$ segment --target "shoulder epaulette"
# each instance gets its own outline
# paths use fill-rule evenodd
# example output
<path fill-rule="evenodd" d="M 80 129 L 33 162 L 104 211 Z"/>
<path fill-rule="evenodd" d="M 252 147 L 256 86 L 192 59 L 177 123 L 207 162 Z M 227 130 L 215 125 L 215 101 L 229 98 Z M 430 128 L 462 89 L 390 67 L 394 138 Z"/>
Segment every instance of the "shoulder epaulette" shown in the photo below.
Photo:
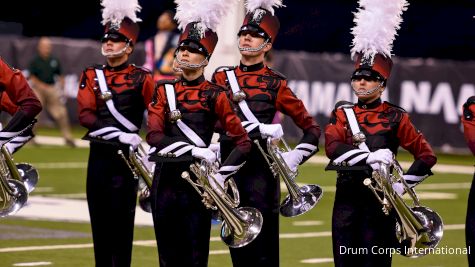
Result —
<path fill-rule="evenodd" d="M 383 102 L 386 103 L 388 106 L 398 109 L 403 112 L 408 113 L 401 107 L 386 101 Z"/>
<path fill-rule="evenodd" d="M 95 64 L 91 66 L 87 69 L 91 68 L 92 69 L 103 69 L 107 66 L 103 64 Z"/>
<path fill-rule="evenodd" d="M 6 61 L 2 58 L 4 57 L 0 57 L 0 61 L 7 65 L 13 72 L 19 72 L 19 70 L 15 68 Z"/>
<path fill-rule="evenodd" d="M 465 104 L 464 102 L 464 106 L 468 107 L 469 106 L 473 104 L 475 104 L 475 96 L 472 96 L 468 98 L 466 102 Z"/>
<path fill-rule="evenodd" d="M 466 121 L 467 120 L 472 120 L 474 116 L 473 112 L 471 111 L 470 106 L 473 104 L 475 104 L 475 96 L 472 96 L 467 99 L 466 103 L 463 104 L 463 115 Z"/>
<path fill-rule="evenodd" d="M 151 74 L 153 72 L 147 68 L 146 68 L 142 66 L 138 66 L 134 64 L 131 64 L 132 66 L 139 70 L 141 70 L 147 73 Z"/>
<path fill-rule="evenodd" d="M 354 105 L 354 104 L 348 101 L 347 101 L 341 100 L 343 101 L 338 101 L 335 105 L 335 110 L 339 108 L 353 107 Z"/>
<path fill-rule="evenodd" d="M 178 82 L 180 80 L 177 78 L 175 79 L 167 79 L 159 80 L 156 84 L 157 87 L 164 84 L 174 84 Z"/>
<path fill-rule="evenodd" d="M 237 66 L 221 66 L 215 69 L 217 70 L 213 71 L 216 73 L 216 72 L 220 72 L 229 70 L 233 70 L 237 68 Z"/>
<path fill-rule="evenodd" d="M 276 76 L 277 76 L 282 79 L 286 80 L 288 78 L 285 75 L 276 70 L 271 68 L 271 67 L 266 66 L 270 71 L 270 72 Z"/>

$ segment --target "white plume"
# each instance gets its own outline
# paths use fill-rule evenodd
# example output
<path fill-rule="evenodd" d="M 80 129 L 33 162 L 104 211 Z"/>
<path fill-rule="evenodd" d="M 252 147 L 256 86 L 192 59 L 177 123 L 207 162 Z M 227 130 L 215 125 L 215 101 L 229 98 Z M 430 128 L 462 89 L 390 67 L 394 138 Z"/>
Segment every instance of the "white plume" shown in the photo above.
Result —
<path fill-rule="evenodd" d="M 183 31 L 189 23 L 198 22 L 197 26 L 202 37 L 204 36 L 206 30 L 209 29 L 216 32 L 220 21 L 235 2 L 231 0 L 174 0 L 177 5 L 175 18 L 178 23 L 178 28 Z"/>
<path fill-rule="evenodd" d="M 102 11 L 102 24 L 105 25 L 109 22 L 113 24 L 120 24 L 126 16 L 134 22 L 142 21 L 137 17 L 136 12 L 139 12 L 141 10 L 141 6 L 138 4 L 138 0 L 101 0 L 101 5 L 104 7 Z"/>
<path fill-rule="evenodd" d="M 246 9 L 247 13 L 252 13 L 255 9 L 260 8 L 264 9 L 268 11 L 273 15 L 274 15 L 274 8 L 282 7 L 286 6 L 282 4 L 282 0 L 247 0 L 245 4 Z"/>
<path fill-rule="evenodd" d="M 387 57 L 391 57 L 393 42 L 402 21 L 402 15 L 403 11 L 407 10 L 408 2 L 405 0 L 359 0 L 360 7 L 357 12 L 354 13 L 355 15 L 354 21 L 356 25 L 352 29 L 352 33 L 354 37 L 352 44 L 351 55 L 353 59 L 357 52 L 363 54 L 367 57 L 373 58 L 375 54 L 379 53 L 384 55 Z"/>

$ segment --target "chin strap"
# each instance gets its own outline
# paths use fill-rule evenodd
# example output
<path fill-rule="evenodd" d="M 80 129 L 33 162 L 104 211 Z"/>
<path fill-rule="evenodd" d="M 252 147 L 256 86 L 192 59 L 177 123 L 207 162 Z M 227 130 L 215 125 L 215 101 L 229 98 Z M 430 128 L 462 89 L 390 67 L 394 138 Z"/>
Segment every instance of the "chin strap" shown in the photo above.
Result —
<path fill-rule="evenodd" d="M 238 41 L 238 47 L 239 51 L 244 52 L 244 51 L 251 52 L 257 52 L 263 49 L 265 45 L 269 43 L 269 39 L 266 39 L 264 43 L 263 43 L 259 46 L 257 48 L 247 47 L 241 47 Z"/>
<path fill-rule="evenodd" d="M 101 51 L 102 55 L 108 58 L 113 58 L 121 56 L 125 54 L 126 49 L 130 46 L 129 42 L 127 42 L 125 47 L 122 49 L 116 52 L 112 52 L 108 53 L 105 52 L 103 47 L 102 46 Z"/>
<path fill-rule="evenodd" d="M 175 60 L 178 65 L 177 67 L 174 67 L 174 70 L 179 71 L 181 70 L 182 72 L 182 67 L 184 67 L 190 69 L 197 69 L 206 66 L 208 63 L 208 58 L 206 58 L 201 62 L 197 64 L 191 64 L 187 62 L 182 61 L 177 55 L 175 58 Z"/>
<path fill-rule="evenodd" d="M 365 96 L 369 95 L 382 88 L 382 83 L 379 83 L 377 86 L 370 90 L 366 92 L 358 92 L 352 85 L 352 88 L 354 92 L 357 96 Z"/>

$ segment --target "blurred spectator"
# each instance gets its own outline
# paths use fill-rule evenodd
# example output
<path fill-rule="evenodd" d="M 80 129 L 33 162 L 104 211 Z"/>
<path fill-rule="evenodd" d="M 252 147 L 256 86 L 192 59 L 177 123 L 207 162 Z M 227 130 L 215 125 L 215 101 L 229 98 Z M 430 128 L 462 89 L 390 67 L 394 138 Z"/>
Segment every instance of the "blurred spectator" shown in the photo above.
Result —
<path fill-rule="evenodd" d="M 175 12 L 168 10 L 162 13 L 157 20 L 157 26 L 158 32 L 152 37 L 145 42 L 145 47 L 146 57 L 144 67 L 150 70 L 152 70 L 154 79 L 156 81 L 163 79 L 175 78 L 175 74 L 173 67 L 174 53 L 178 43 L 179 34 L 175 32 L 177 25 L 174 19 Z"/>
<path fill-rule="evenodd" d="M 29 68 L 31 85 L 33 90 L 36 94 L 44 107 L 53 118 L 59 127 L 65 140 L 66 146 L 75 147 L 74 141 L 72 137 L 68 116 L 63 97 L 64 83 L 64 78 L 62 74 L 60 63 L 57 58 L 51 56 L 52 47 L 51 40 L 47 37 L 40 37 L 38 45 L 38 55 L 31 61 Z"/>

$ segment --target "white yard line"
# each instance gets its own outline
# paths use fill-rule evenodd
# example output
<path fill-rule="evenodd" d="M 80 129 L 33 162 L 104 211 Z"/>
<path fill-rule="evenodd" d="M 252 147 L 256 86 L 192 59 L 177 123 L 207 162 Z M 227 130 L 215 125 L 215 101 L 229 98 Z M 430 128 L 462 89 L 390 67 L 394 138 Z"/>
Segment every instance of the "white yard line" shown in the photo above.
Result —
<path fill-rule="evenodd" d="M 19 218 L 39 220 L 61 221 L 72 222 L 82 222 L 89 223 L 89 214 L 86 200 L 56 198 L 52 197 L 30 196 L 26 205 L 14 215 L 10 217 L 15 218 Z M 145 212 L 139 208 L 136 209 L 135 224 L 137 225 L 148 226 L 152 226 L 153 222 L 151 214 Z"/>
<path fill-rule="evenodd" d="M 64 146 L 66 145 L 63 137 L 48 136 L 44 136 L 40 135 L 41 136 L 35 136 L 34 140 L 37 144 L 42 145 Z M 74 139 L 74 141 L 77 147 L 89 147 L 89 141 L 87 141 L 80 139 Z"/>
<path fill-rule="evenodd" d="M 87 244 L 77 244 L 59 245 L 39 246 L 32 246 L 20 247 L 2 248 L 0 249 L 0 253 L 20 252 L 27 251 L 49 250 L 68 249 L 73 249 L 92 248 L 93 246 L 92 242 Z"/>
<path fill-rule="evenodd" d="M 20 252 L 29 251 L 47 250 L 70 249 L 75 249 L 92 248 L 94 244 L 90 243 L 84 244 L 75 244 L 59 245 L 37 246 L 16 247 L 4 248 L 0 248 L 0 253 Z M 281 233 L 279 236 L 280 239 L 287 239 L 308 238 L 327 237 L 331 237 L 331 231 L 323 231 L 321 232 L 316 232 L 294 233 Z M 155 246 L 155 240 L 137 240 L 139 241 L 134 241 L 134 245 L 141 246 Z M 451 225 L 445 225 L 444 228 L 445 231 L 456 230 L 463 230 L 465 225 L 463 224 L 455 224 Z M 221 238 L 216 236 L 210 239 L 211 242 L 221 242 Z M 223 254 L 225 250 L 218 250 L 212 254 Z"/>
<path fill-rule="evenodd" d="M 316 264 L 319 263 L 329 263 L 333 262 L 333 258 L 313 258 L 311 259 L 307 259 L 299 261 L 302 263 Z"/>
<path fill-rule="evenodd" d="M 465 224 L 455 224 L 451 225 L 444 225 L 444 230 L 464 230 L 465 228 Z"/>
<path fill-rule="evenodd" d="M 43 266 L 52 265 L 52 262 L 26 262 L 24 263 L 16 263 L 12 265 L 14 266 Z"/>
<path fill-rule="evenodd" d="M 212 255 L 219 255 L 228 254 L 230 253 L 229 250 L 210 250 L 209 254 Z"/>
<path fill-rule="evenodd" d="M 325 223 L 322 221 L 294 221 L 293 220 L 292 225 L 297 226 L 311 226 L 322 225 Z"/>
<path fill-rule="evenodd" d="M 58 194 L 53 197 L 30 196 L 26 205 L 16 214 L 12 218 L 18 218 L 44 220 L 80 222 L 89 222 L 89 216 L 87 204 L 84 198 L 84 194 L 80 194 L 62 195 Z M 460 189 L 464 190 L 470 188 L 470 183 L 438 183 L 436 184 L 422 184 L 418 186 L 418 196 L 422 199 L 456 199 L 458 194 L 450 192 L 440 192 L 440 190 L 451 190 Z M 136 225 L 153 226 L 151 214 L 145 212 L 137 207 L 136 218 Z M 326 192 L 335 192 L 335 186 L 324 186 L 323 189 Z M 286 185 L 282 184 L 281 187 L 283 192 L 287 191 Z M 76 198 L 83 198 L 83 199 L 65 199 L 65 197 Z M 428 190 L 437 190 L 436 192 L 426 191 Z"/>
<path fill-rule="evenodd" d="M 49 162 L 45 163 L 39 162 L 32 162 L 34 163 L 30 163 L 36 168 L 41 169 L 83 169 L 87 168 L 87 162 Z"/>

